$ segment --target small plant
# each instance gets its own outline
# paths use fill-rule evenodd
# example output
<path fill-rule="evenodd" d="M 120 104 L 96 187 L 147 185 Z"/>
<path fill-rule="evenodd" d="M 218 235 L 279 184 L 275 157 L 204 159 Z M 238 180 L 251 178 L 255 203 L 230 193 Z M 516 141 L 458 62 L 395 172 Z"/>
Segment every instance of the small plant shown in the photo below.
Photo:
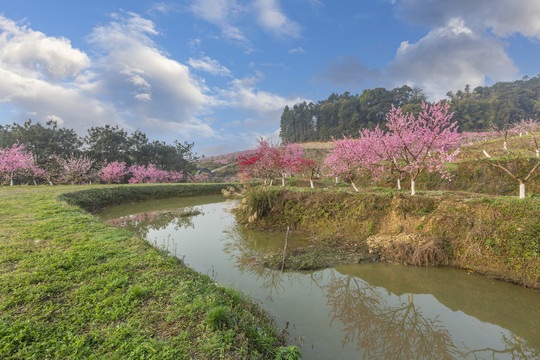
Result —
<path fill-rule="evenodd" d="M 272 203 L 273 199 L 278 195 L 278 191 L 274 190 L 269 190 L 261 186 L 250 189 L 246 194 L 245 200 L 245 204 L 250 215 L 250 218 L 255 219 L 258 217 L 263 217 L 269 213 L 272 207 Z"/>
<path fill-rule="evenodd" d="M 224 306 L 220 305 L 213 308 L 208 312 L 206 318 L 209 323 L 213 329 L 217 330 L 221 330 L 228 326 L 230 326 L 231 322 L 231 315 L 228 309 Z"/>
<path fill-rule="evenodd" d="M 300 351 L 298 347 L 292 345 L 290 346 L 284 347 L 280 347 L 277 352 L 276 355 L 275 360 L 295 360 L 302 359 L 302 356 Z"/>

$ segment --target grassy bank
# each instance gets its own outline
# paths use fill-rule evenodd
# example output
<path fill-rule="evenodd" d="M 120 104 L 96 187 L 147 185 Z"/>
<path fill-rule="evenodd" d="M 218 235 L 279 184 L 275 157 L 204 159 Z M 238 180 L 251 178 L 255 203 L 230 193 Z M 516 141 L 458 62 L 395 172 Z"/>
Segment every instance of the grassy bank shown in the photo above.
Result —
<path fill-rule="evenodd" d="M 217 285 L 206 276 L 197 273 L 184 266 L 177 260 L 157 251 L 128 231 L 104 224 L 78 206 L 91 210 L 103 207 L 115 202 L 153 197 L 183 196 L 217 192 L 223 185 L 199 185 L 109 186 L 76 186 L 0 187 L 0 359 L 100 359 L 104 358 L 119 359 L 273 359 L 279 351 L 284 352 L 279 333 L 270 318 L 239 292 Z M 68 205 L 65 200 L 77 205 Z"/>
<path fill-rule="evenodd" d="M 261 187 L 248 191 L 238 211 L 238 217 L 240 221 L 256 228 L 282 231 L 289 226 L 297 232 L 312 235 L 312 248 L 320 252 L 321 247 L 347 249 L 354 253 L 364 254 L 373 253 L 386 260 L 415 265 L 448 265 L 468 269 L 533 288 L 540 288 L 540 200 L 536 197 L 520 200 L 514 197 L 498 197 L 452 192 L 423 192 L 417 196 L 411 196 L 405 191 L 382 189 L 365 189 L 359 194 L 343 190 L 280 189 L 275 187 L 268 190 Z M 299 252 L 303 259 L 310 257 L 304 253 Z M 300 263 L 291 259 L 290 264 Z"/>

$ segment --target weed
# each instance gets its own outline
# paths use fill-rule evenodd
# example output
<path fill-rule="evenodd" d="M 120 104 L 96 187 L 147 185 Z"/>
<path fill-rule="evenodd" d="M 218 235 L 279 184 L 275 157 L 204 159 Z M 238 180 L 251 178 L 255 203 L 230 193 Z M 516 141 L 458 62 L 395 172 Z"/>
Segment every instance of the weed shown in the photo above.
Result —
<path fill-rule="evenodd" d="M 225 306 L 220 305 L 212 308 L 207 314 L 206 319 L 212 328 L 216 330 L 222 330 L 230 325 L 231 321 L 231 315 L 229 311 Z"/>
<path fill-rule="evenodd" d="M 284 347 L 280 347 L 276 355 L 275 360 L 298 360 L 302 358 L 300 351 L 296 346 L 290 346 Z"/>

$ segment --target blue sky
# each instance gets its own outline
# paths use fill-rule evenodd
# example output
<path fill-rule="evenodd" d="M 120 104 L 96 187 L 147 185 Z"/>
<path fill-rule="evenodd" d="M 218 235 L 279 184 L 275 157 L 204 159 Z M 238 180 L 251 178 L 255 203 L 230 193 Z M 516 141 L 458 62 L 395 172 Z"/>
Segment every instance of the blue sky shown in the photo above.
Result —
<path fill-rule="evenodd" d="M 431 100 L 439 100 L 448 91 L 518 79 L 525 75 L 536 76 L 540 71 L 540 0 L 372 0 L 368 1 L 280 0 L 192 0 L 163 2 L 107 0 L 80 1 L 2 0 L 0 8 L 0 125 L 30 119 L 44 122 L 51 118 L 84 136 L 90 126 L 119 125 L 130 132 L 140 129 L 151 138 L 171 142 L 175 140 L 194 142 L 197 153 L 211 155 L 251 148 L 258 136 L 277 136 L 282 108 L 303 101 L 320 101 L 333 92 L 361 93 L 365 88 L 384 87 L 390 89 L 404 84 L 421 87 Z"/>

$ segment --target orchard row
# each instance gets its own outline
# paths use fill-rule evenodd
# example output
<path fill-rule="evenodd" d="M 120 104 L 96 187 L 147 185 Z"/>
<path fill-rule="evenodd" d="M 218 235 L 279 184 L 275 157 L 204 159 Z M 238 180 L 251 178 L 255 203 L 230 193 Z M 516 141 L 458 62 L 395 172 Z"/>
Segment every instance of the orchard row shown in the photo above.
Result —
<path fill-rule="evenodd" d="M 366 176 L 376 181 L 389 176 L 394 178 L 400 190 L 403 178 L 408 178 L 411 183 L 411 194 L 415 196 L 415 181 L 421 173 L 426 171 L 439 173 L 443 179 L 451 181 L 452 176 L 447 165 L 457 160 L 462 146 L 473 143 L 486 142 L 496 137 L 504 137 L 504 146 L 497 151 L 491 165 L 499 168 L 518 182 L 520 186 L 520 197 L 525 197 L 525 183 L 530 180 L 540 165 L 536 133 L 539 123 L 531 120 L 523 121 L 510 128 L 491 132 L 458 134 L 457 122 L 453 122 L 448 103 L 435 104 L 422 104 L 422 109 L 418 116 L 403 113 L 401 108 L 392 107 L 386 118 L 386 132 L 380 128 L 359 130 L 359 138 L 333 139 L 333 148 L 321 164 L 303 157 L 303 148 L 299 144 L 273 145 L 263 139 L 259 139 L 256 152 L 251 155 L 238 156 L 238 163 L 242 168 L 241 173 L 246 177 L 259 177 L 272 184 L 275 179 L 281 178 L 284 186 L 286 174 L 309 174 L 310 182 L 313 188 L 313 176 L 322 174 L 346 181 L 358 192 L 355 182 L 360 176 Z M 521 135 L 527 133 L 531 138 L 529 149 L 533 158 L 527 170 L 519 168 L 521 162 L 513 160 L 530 156 L 523 151 L 511 151 L 507 146 L 507 140 L 518 133 Z M 485 156 L 492 157 L 485 150 Z"/>
<path fill-rule="evenodd" d="M 46 170 L 37 165 L 32 152 L 26 151 L 25 146 L 15 143 L 11 148 L 0 148 L 0 182 L 13 185 L 16 180 L 25 180 L 32 179 L 35 185 L 37 180 L 45 181 L 51 184 L 80 184 L 100 181 L 109 184 L 127 182 L 132 183 L 182 182 L 186 181 L 197 182 L 205 180 L 205 174 L 195 176 L 187 172 L 173 170 L 169 171 L 160 169 L 151 163 L 147 165 L 133 165 L 128 167 L 126 163 L 117 161 L 106 163 L 96 171 L 94 161 L 85 155 L 78 156 L 74 155 L 66 158 L 55 156 L 54 160 Z"/>

